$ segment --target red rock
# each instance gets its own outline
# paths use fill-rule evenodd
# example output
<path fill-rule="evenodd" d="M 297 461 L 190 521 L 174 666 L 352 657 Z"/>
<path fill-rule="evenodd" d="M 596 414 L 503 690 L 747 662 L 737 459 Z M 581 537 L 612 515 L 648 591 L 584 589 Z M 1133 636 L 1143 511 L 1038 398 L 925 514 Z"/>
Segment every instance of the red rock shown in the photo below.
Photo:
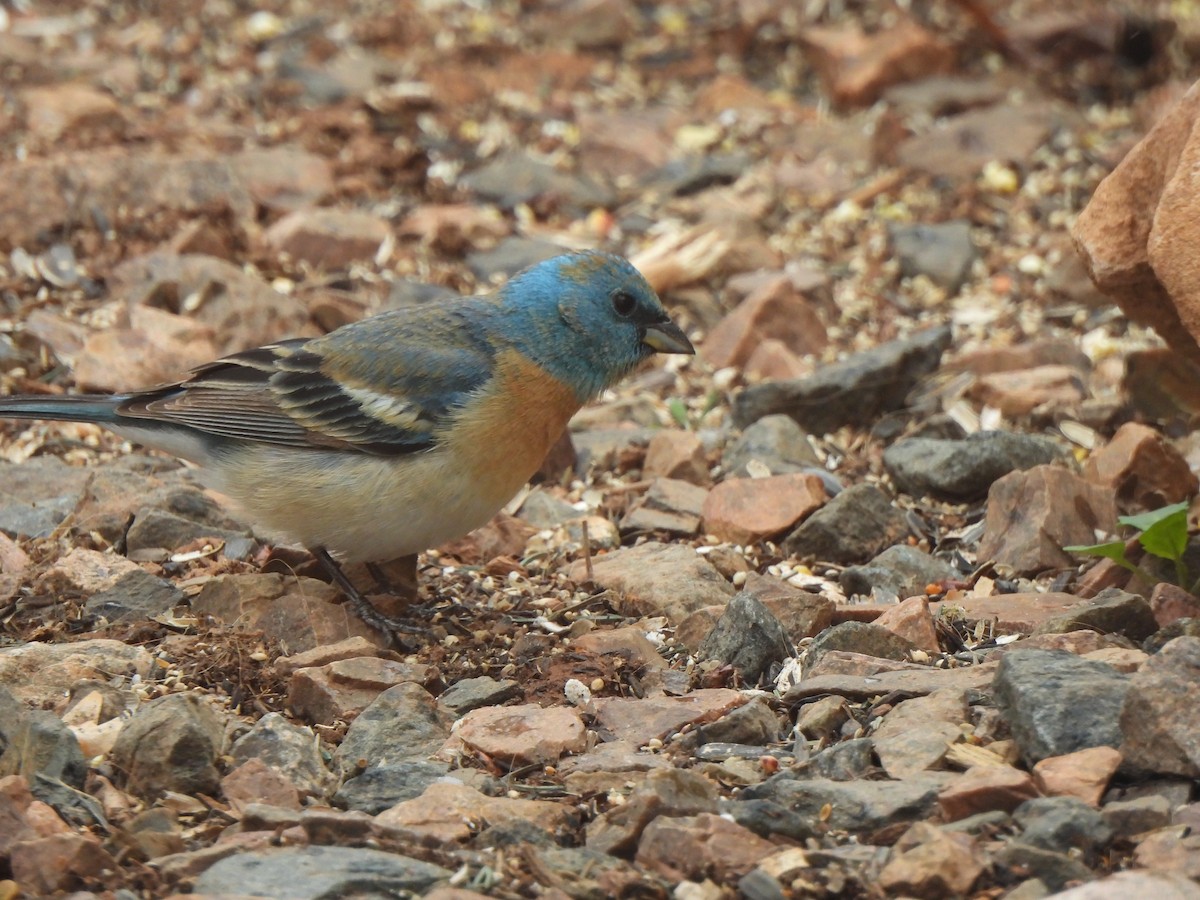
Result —
<path fill-rule="evenodd" d="M 703 487 L 681 480 L 660 477 L 654 479 L 649 488 L 628 510 L 620 522 L 620 529 L 625 532 L 644 533 L 660 531 L 682 535 L 693 535 L 699 530 L 703 505 L 708 493 Z"/>
<path fill-rule="evenodd" d="M 890 85 L 952 70 L 955 58 L 954 49 L 910 19 L 902 18 L 895 24 L 872 35 L 865 35 L 857 25 L 835 28 L 807 28 L 800 33 L 800 40 L 809 52 L 820 77 L 835 104 L 849 106 L 871 105 Z"/>
<path fill-rule="evenodd" d="M 383 648 L 360 636 L 354 636 L 332 644 L 319 646 L 309 650 L 278 658 L 273 662 L 277 674 L 287 676 L 301 668 L 318 667 L 341 660 L 372 656 L 400 662 L 400 655 L 389 649 Z"/>
<path fill-rule="evenodd" d="M 1088 357 L 1080 351 L 1076 340 L 1051 338 L 1013 346 L 997 347 L 984 347 L 961 355 L 941 367 L 947 371 L 972 373 L 978 376 L 1031 369 L 1051 365 L 1068 366 L 1086 374 L 1092 368 Z"/>
<path fill-rule="evenodd" d="M 735 478 L 723 482 L 712 489 L 705 500 L 702 513 L 702 522 L 705 533 L 724 541 L 744 545 L 779 536 L 821 507 L 828 500 L 823 483 L 816 475 L 792 473 L 762 478 Z"/>
<path fill-rule="evenodd" d="M 288 706 L 299 716 L 312 723 L 330 725 L 337 721 L 350 721 L 387 689 L 401 683 L 430 684 L 439 677 L 438 669 L 426 665 L 372 657 L 359 657 L 335 660 L 323 666 L 296 669 L 292 674 L 288 689 Z"/>
<path fill-rule="evenodd" d="M 697 485 L 706 485 L 711 483 L 706 455 L 702 441 L 695 432 L 673 429 L 664 429 L 654 433 L 648 443 L 643 468 L 643 477 L 648 478 L 661 477 L 685 481 Z"/>
<path fill-rule="evenodd" d="M 374 819 L 379 826 L 399 829 L 404 833 L 439 844 L 466 843 L 484 823 L 493 824 L 515 820 L 527 821 L 553 834 L 572 826 L 577 814 L 572 808 L 557 802 L 489 797 L 466 785 L 448 782 L 436 782 L 428 787 L 419 797 L 399 803 L 377 815 Z"/>
<path fill-rule="evenodd" d="M 1092 485 L 1064 468 L 1044 465 L 1006 475 L 994 483 L 989 492 L 984 534 L 977 551 L 981 560 L 991 559 L 1019 574 L 1034 574 L 1048 569 L 1069 568 L 1076 564 L 1074 558 L 1063 550 L 1065 546 L 1094 544 L 1098 532 L 1115 533 L 1117 512 L 1114 492 Z"/>
<path fill-rule="evenodd" d="M 534 705 L 484 707 L 470 711 L 460 720 L 451 741 L 483 754 L 502 767 L 513 768 L 524 765 L 553 763 L 566 754 L 583 752 L 586 745 L 586 730 L 578 714 L 565 707 L 544 708 Z"/>
<path fill-rule="evenodd" d="M 976 177 L 986 164 L 998 161 L 1022 165 L 1038 149 L 1043 146 L 1061 117 L 1055 110 L 1033 102 L 1021 104 L 999 103 L 984 109 L 971 111 L 940 121 L 927 131 L 906 140 L 897 149 L 897 162 L 914 170 L 952 181 L 962 181 Z"/>
<path fill-rule="evenodd" d="M 0 778 L 0 859 L 7 858 L 12 848 L 16 843 L 36 837 L 37 832 L 27 818 L 28 810 L 34 801 L 25 777 L 20 775 L 8 775 Z"/>
<path fill-rule="evenodd" d="M 643 110 L 581 111 L 577 119 L 580 132 L 579 155 L 583 170 L 609 177 L 642 177 L 667 163 L 675 151 L 673 143 L 667 135 L 667 128 L 671 115 L 666 109 L 659 108 Z"/>
<path fill-rule="evenodd" d="M 1043 623 L 1059 616 L 1072 608 L 1085 603 L 1080 597 L 1060 592 L 997 594 L 989 596 L 977 596 L 969 595 L 937 603 L 932 610 L 933 615 L 940 615 L 946 610 L 961 610 L 968 624 L 984 621 L 994 622 L 997 630 L 1002 633 L 1030 633 Z"/>
<path fill-rule="evenodd" d="M 264 234 L 264 239 L 271 248 L 287 254 L 297 261 L 307 263 L 318 269 L 330 270 L 343 269 L 355 262 L 374 260 L 382 245 L 391 237 L 391 229 L 387 221 L 373 214 L 362 211 L 326 208 L 309 208 L 295 211 L 274 224 Z"/>
<path fill-rule="evenodd" d="M 570 642 L 574 649 L 582 652 L 619 657 L 628 669 L 642 676 L 646 670 L 667 668 L 667 662 L 658 651 L 657 646 L 647 638 L 645 630 L 635 625 L 611 629 L 595 630 L 574 639 Z"/>
<path fill-rule="evenodd" d="M 1009 766 L 980 765 L 972 767 L 956 780 L 939 792 L 938 802 L 946 821 L 956 821 L 978 813 L 996 810 L 1010 812 L 1025 801 L 1038 795 L 1033 779 L 1028 773 Z"/>
<path fill-rule="evenodd" d="M 498 557 L 505 556 L 519 559 L 524 555 L 527 542 L 538 530 L 524 521 L 502 512 L 493 517 L 487 524 L 458 539 L 443 544 L 439 549 L 442 554 L 454 557 L 468 564 L 484 564 Z"/>
<path fill-rule="evenodd" d="M 933 616 L 926 598 L 921 596 L 907 598 L 898 604 L 885 607 L 882 613 L 874 619 L 875 623 L 908 640 L 918 648 L 932 654 L 941 652 Z"/>
<path fill-rule="evenodd" d="M 213 359 L 219 352 L 213 329 L 190 318 L 147 306 L 138 305 L 126 308 L 123 322 L 114 327 L 91 334 L 74 363 L 73 372 L 77 384 L 87 391 L 120 392 L 140 389 L 177 380 L 186 376 L 190 370 Z"/>
<path fill-rule="evenodd" d="M 970 718 L 965 691 L 953 688 L 935 691 L 927 696 L 904 700 L 884 716 L 882 723 L 872 733 L 874 748 L 882 766 L 891 778 L 899 780 L 940 766 L 950 745 L 962 736 L 962 727 Z"/>
<path fill-rule="evenodd" d="M 763 380 L 785 380 L 803 377 L 813 373 L 814 365 L 802 359 L 783 342 L 772 338 L 766 338 L 758 343 L 743 367 L 743 372 L 747 378 Z"/>
<path fill-rule="evenodd" d="M 288 146 L 245 149 L 229 158 L 230 165 L 256 202 L 270 209 L 282 211 L 290 211 L 313 206 L 333 195 L 335 188 L 332 165 L 325 158 Z"/>
<path fill-rule="evenodd" d="M 738 824 L 713 813 L 702 813 L 696 816 L 678 817 L 659 816 L 648 824 L 642 834 L 635 859 L 638 864 L 672 881 L 712 878 L 723 882 L 738 878 L 750 871 L 761 859 L 778 850 L 776 845 Z"/>
<path fill-rule="evenodd" d="M 1122 757 L 1119 751 L 1110 747 L 1102 746 L 1085 749 L 1064 755 L 1046 758 L 1035 764 L 1033 771 L 1035 785 L 1042 794 L 1048 796 L 1073 796 L 1097 808 L 1110 782 L 1120 765 Z"/>
<path fill-rule="evenodd" d="M 1179 873 L 1192 880 L 1200 879 L 1200 834 L 1190 833 L 1190 827 L 1183 825 L 1176 825 L 1155 831 L 1140 841 L 1134 851 L 1134 859 L 1137 865 L 1158 874 Z"/>
<path fill-rule="evenodd" d="M 879 885 L 888 896 L 907 896 L 925 898 L 966 896 L 989 863 L 977 840 L 970 834 L 947 832 L 928 822 L 918 822 L 907 831 L 894 846 L 887 863 L 879 873 Z"/>
<path fill-rule="evenodd" d="M 1115 489 L 1119 507 L 1125 514 L 1156 509 L 1191 498 L 1200 488 L 1200 480 L 1191 470 L 1182 454 L 1159 432 L 1142 424 L 1131 422 L 1122 425 L 1108 444 L 1091 454 L 1083 468 L 1083 476 L 1088 480 L 1102 486 Z"/>
<path fill-rule="evenodd" d="M 814 637 L 833 622 L 834 602 L 823 595 L 802 590 L 777 579 L 754 572 L 748 572 L 742 590 L 758 599 L 777 619 L 790 639 L 797 643 L 806 638 Z"/>
<path fill-rule="evenodd" d="M 1047 365 L 1023 370 L 995 373 L 979 377 L 968 391 L 968 397 L 999 410 L 1008 418 L 1020 418 L 1040 408 L 1074 408 L 1085 398 L 1086 391 L 1078 370 L 1070 366 Z"/>
<path fill-rule="evenodd" d="M 679 697 L 623 698 L 596 698 L 593 703 L 596 728 L 613 739 L 627 741 L 640 746 L 655 738 L 663 739 L 689 724 L 704 724 L 720 718 L 747 701 L 747 697 L 737 691 L 726 689 L 701 689 Z"/>
<path fill-rule="evenodd" d="M 430 204 L 419 206 L 407 215 L 397 226 L 397 232 L 400 237 L 419 238 L 423 243 L 445 250 L 459 250 L 468 249 L 487 239 L 496 239 L 509 235 L 511 228 L 496 208 L 468 203 L 453 204 Z"/>
<path fill-rule="evenodd" d="M 1185 589 L 1167 582 L 1160 582 L 1154 586 L 1150 600 L 1151 608 L 1160 627 L 1164 627 L 1181 618 L 1188 617 L 1200 617 L 1200 599 L 1189 593 Z"/>
<path fill-rule="evenodd" d="M 297 810 L 301 809 L 300 793 L 296 786 L 277 770 L 270 767 L 260 759 L 252 758 L 222 778 L 221 783 L 222 792 L 237 814 L 251 803 L 263 803 L 280 808 Z"/>
<path fill-rule="evenodd" d="M 744 365 L 764 339 L 778 340 L 797 356 L 819 353 L 826 345 L 827 337 L 824 326 L 808 301 L 788 276 L 782 274 L 756 289 L 714 327 L 701 346 L 701 354 L 715 368 Z"/>
<path fill-rule="evenodd" d="M 624 804 L 612 807 L 587 825 L 586 846 L 590 849 L 609 854 L 632 853 L 645 829 L 658 817 L 682 817 L 718 812 L 718 794 L 716 784 L 696 771 L 673 768 L 652 770 L 631 780 L 635 786 Z"/>
<path fill-rule="evenodd" d="M 102 847 L 99 839 L 89 834 L 61 834 L 17 843 L 12 849 L 10 863 L 13 877 L 21 886 L 23 892 L 36 896 L 43 896 L 81 886 L 98 878 L 104 870 L 116 868 L 116 862 Z"/>
<path fill-rule="evenodd" d="M 1200 146 L 1195 127 L 1200 111 L 1200 84 L 1196 84 L 1142 139 L 1099 185 L 1071 232 L 1097 286 L 1116 301 L 1131 319 L 1154 328 L 1174 349 L 1200 361 L 1200 304 L 1194 259 L 1196 211 L 1195 172 Z"/>
<path fill-rule="evenodd" d="M 124 131 L 125 121 L 119 106 L 111 95 L 83 84 L 66 84 L 27 88 L 21 92 L 21 98 L 26 108 L 26 123 L 30 134 L 49 144 L 54 144 L 69 133 L 73 144 L 78 144 L 83 134 L 98 134 L 109 138 L 118 137 Z"/>

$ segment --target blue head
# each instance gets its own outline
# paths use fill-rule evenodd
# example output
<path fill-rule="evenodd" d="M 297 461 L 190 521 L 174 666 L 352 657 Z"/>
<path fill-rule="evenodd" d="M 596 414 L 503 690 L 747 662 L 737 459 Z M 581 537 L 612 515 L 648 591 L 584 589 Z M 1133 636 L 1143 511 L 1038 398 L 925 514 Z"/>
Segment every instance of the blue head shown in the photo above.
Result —
<path fill-rule="evenodd" d="M 517 348 L 574 389 L 583 402 L 611 386 L 655 352 L 692 354 L 694 349 L 682 331 L 669 318 L 658 297 L 642 275 L 625 259 L 608 253 L 586 252 L 556 257 L 526 269 L 502 287 L 497 299 L 512 313 L 512 331 L 507 335 Z"/>

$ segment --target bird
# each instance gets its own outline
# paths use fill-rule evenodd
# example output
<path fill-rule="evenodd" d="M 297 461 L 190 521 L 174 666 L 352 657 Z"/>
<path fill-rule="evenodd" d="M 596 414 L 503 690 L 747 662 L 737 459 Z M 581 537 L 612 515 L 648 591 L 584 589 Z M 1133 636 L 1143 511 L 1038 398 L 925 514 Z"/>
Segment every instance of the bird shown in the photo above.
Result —
<path fill-rule="evenodd" d="M 494 292 L 387 311 L 344 325 L 320 337 L 284 340 L 221 358 L 196 368 L 183 381 L 127 393 L 0 397 L 0 418 L 94 422 L 125 439 L 197 463 L 211 486 L 227 495 L 270 536 L 294 539 L 315 555 L 364 621 L 388 635 L 404 626 L 378 612 L 343 573 L 339 563 L 382 562 L 423 552 L 485 524 L 527 483 L 576 412 L 656 353 L 694 354 L 694 348 L 641 273 L 623 257 L 597 250 L 555 256 L 521 271 Z"/>

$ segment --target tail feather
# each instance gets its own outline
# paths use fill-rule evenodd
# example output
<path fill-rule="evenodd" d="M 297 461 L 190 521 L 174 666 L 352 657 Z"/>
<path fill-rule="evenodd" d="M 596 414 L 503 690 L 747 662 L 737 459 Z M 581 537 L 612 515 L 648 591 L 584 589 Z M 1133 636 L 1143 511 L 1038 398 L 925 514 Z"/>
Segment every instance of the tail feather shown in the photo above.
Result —
<path fill-rule="evenodd" d="M 0 397 L 0 418 L 38 419 L 64 421 L 89 422 L 106 425 L 117 423 L 121 418 L 118 411 L 121 404 L 129 398 L 122 396 L 92 396 L 82 395 L 34 396 L 22 396 Z"/>

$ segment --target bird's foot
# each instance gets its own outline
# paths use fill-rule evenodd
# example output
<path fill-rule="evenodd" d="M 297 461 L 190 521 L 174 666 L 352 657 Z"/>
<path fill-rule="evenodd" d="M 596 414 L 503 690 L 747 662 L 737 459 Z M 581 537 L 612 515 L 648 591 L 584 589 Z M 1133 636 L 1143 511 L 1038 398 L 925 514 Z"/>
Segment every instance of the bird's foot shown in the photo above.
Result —
<path fill-rule="evenodd" d="M 402 638 L 414 636 L 428 636 L 431 631 L 409 620 L 403 620 L 383 613 L 364 595 L 358 590 L 347 576 L 338 562 L 324 548 L 317 548 L 313 553 L 333 582 L 345 596 L 359 617 L 368 625 L 385 635 L 393 645 L 402 645 L 406 643 Z"/>

